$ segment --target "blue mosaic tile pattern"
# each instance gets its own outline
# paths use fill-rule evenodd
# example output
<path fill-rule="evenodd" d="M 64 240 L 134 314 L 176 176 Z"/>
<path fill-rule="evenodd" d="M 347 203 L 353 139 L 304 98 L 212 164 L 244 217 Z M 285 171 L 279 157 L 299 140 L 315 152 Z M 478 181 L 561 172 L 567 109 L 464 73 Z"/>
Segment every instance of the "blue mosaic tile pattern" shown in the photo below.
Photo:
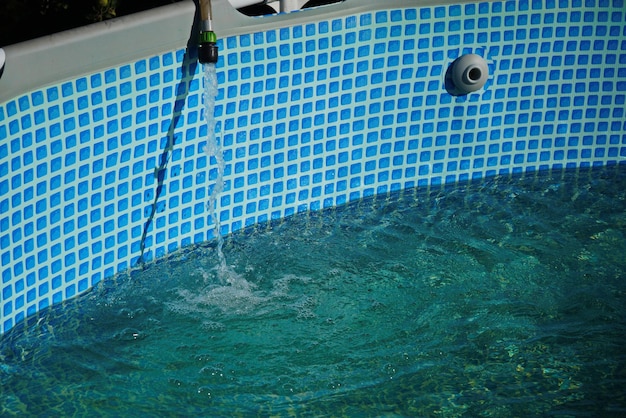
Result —
<path fill-rule="evenodd" d="M 623 0 L 548 0 L 495 2 L 372 12 L 220 40 L 219 87 L 216 116 L 226 162 L 225 189 L 218 203 L 222 234 L 305 210 L 316 210 L 368 196 L 411 187 L 459 181 L 493 175 L 556 168 L 626 163 L 626 9 Z M 5 332 L 36 311 L 84 292 L 99 281 L 134 266 L 141 257 L 151 260 L 183 246 L 213 238 L 213 226 L 205 206 L 217 172 L 203 151 L 207 128 L 203 117 L 202 70 L 179 49 L 24 94 L 0 106 L 0 332 Z M 444 74 L 449 64 L 459 55 L 472 52 L 487 58 L 491 77 L 483 89 L 464 97 L 452 97 L 444 90 Z"/>

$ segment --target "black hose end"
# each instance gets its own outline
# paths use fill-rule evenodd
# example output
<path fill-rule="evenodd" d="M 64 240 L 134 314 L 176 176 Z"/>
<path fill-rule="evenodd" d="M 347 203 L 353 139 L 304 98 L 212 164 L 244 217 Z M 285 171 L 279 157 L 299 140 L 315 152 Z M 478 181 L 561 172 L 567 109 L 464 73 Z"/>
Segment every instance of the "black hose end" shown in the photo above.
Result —
<path fill-rule="evenodd" d="M 198 59 L 200 63 L 204 64 L 209 63 L 213 63 L 213 64 L 217 63 L 219 57 L 218 54 L 218 47 L 216 43 L 212 42 L 203 42 L 199 44 L 198 55 Z"/>

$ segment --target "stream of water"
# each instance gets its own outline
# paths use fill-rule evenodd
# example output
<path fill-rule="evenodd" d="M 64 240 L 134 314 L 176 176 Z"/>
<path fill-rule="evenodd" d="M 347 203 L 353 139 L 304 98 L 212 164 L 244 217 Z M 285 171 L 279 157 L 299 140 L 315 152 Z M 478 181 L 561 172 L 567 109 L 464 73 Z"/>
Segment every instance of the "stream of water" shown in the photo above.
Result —
<path fill-rule="evenodd" d="M 209 178 L 214 182 L 210 185 L 209 198 L 207 205 L 209 215 L 213 223 L 213 235 L 217 242 L 216 249 L 218 257 L 220 277 L 224 283 L 232 282 L 232 275 L 227 265 L 223 252 L 223 237 L 221 233 L 221 225 L 219 215 L 219 197 L 223 190 L 224 186 L 224 174 L 225 162 L 221 142 L 216 132 L 216 122 L 214 113 L 215 109 L 215 103 L 218 92 L 218 85 L 216 68 L 214 63 L 203 64 L 204 74 L 204 88 L 203 99 L 205 107 L 204 114 L 207 126 L 207 134 L 205 151 L 209 158 L 210 162 L 209 166 L 216 167 L 209 172 Z"/>

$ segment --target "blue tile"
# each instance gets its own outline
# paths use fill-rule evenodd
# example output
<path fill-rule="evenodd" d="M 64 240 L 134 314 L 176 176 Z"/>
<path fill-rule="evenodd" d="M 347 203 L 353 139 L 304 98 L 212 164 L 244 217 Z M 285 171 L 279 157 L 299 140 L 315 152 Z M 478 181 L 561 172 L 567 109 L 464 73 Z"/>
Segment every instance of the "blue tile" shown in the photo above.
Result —
<path fill-rule="evenodd" d="M 626 54 L 620 54 L 624 22 L 623 2 L 548 1 L 488 2 L 367 13 L 219 40 L 223 58 L 218 65 L 218 101 L 215 111 L 226 159 L 226 190 L 220 203 L 223 232 L 304 210 L 326 207 L 377 193 L 489 175 L 583 163 L 589 166 L 624 158 L 625 100 Z M 158 208 L 169 212 L 156 216 L 146 234 L 146 260 L 212 236 L 204 208 L 207 183 L 217 175 L 198 140 L 206 137 L 200 70 L 186 87 L 173 87 L 187 72 L 182 49 L 63 82 L 0 105 L 0 139 L 9 138 L 0 155 L 14 174 L 0 179 L 0 187 L 23 190 L 11 199 L 12 204 L 34 204 L 29 213 L 20 211 L 20 223 L 50 211 L 49 216 L 35 222 L 38 229 L 50 231 L 38 238 L 50 251 L 35 249 L 33 226 L 14 231 L 14 239 L 25 241 L 10 254 L 35 254 L 10 271 L 23 276 L 41 262 L 42 299 L 33 293 L 11 295 L 9 326 L 38 307 L 78 294 L 122 267 L 136 263 L 145 220 L 157 186 L 155 171 L 168 141 L 166 134 L 173 125 L 175 145 L 167 154 L 169 164 Z M 469 51 L 489 56 L 491 78 L 483 90 L 457 100 L 445 94 L 442 83 L 446 61 Z M 72 271 L 72 279 L 59 285 L 59 256 L 67 263 L 81 255 L 84 261 Z M 83 246 L 92 235 L 99 241 L 90 248 L 100 254 L 92 260 L 74 247 L 79 240 Z M 115 234 L 115 222 L 108 219 L 120 211 L 118 225 L 130 228 L 134 242 L 128 247 L 124 231 Z M 172 120 L 178 93 L 188 89 L 180 119 Z M 64 233 L 64 256 L 54 242 Z M 491 47 L 474 50 L 469 45 L 489 43 Z M 104 222 L 83 233 L 94 219 Z M 77 138 L 83 148 L 76 151 Z"/>

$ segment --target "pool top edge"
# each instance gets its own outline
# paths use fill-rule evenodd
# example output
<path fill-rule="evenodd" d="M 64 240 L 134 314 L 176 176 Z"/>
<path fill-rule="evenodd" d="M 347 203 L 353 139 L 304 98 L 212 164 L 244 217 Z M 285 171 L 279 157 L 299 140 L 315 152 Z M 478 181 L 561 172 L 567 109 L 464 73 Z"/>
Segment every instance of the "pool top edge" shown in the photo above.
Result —
<path fill-rule="evenodd" d="M 193 1 L 185 0 L 173 4 L 65 31 L 39 38 L 7 46 L 1 46 L 6 56 L 3 69 L 0 73 L 0 105 L 32 90 L 97 71 L 188 46 L 195 48 L 195 39 L 198 32 L 196 18 L 196 7 Z M 373 0 L 346 0 L 342 3 L 304 11 L 260 17 L 248 17 L 235 10 L 227 0 L 213 0 L 214 29 L 219 39 L 223 38 L 280 28 L 374 10 L 453 4 L 470 3 L 470 0 L 391 0 L 387 1 Z"/>

